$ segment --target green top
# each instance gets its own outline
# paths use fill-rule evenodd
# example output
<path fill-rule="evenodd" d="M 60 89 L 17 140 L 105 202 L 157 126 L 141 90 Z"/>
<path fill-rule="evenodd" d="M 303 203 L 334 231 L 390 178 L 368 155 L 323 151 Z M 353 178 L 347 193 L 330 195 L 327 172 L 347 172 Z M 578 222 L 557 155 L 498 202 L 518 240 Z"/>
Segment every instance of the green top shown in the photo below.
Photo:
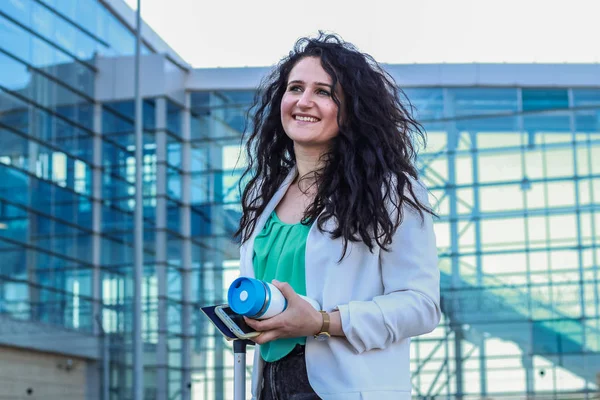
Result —
<path fill-rule="evenodd" d="M 288 224 L 281 221 L 274 211 L 269 218 L 265 226 L 255 239 L 253 265 L 256 278 L 270 283 L 273 279 L 290 284 L 293 289 L 300 295 L 306 295 L 305 268 L 305 250 L 307 237 L 310 227 L 300 223 Z M 284 357 L 292 351 L 297 344 L 305 345 L 306 337 L 292 338 L 278 339 L 260 346 L 260 352 L 263 359 L 268 362 L 274 362 Z"/>

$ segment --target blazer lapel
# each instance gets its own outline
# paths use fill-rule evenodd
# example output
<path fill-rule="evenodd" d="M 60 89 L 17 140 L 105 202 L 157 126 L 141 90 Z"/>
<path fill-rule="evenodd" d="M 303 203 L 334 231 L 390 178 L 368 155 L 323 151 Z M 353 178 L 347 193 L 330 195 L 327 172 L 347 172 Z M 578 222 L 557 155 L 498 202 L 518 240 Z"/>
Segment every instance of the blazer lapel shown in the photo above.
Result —
<path fill-rule="evenodd" d="M 296 167 L 294 167 L 289 173 L 276 192 L 267 204 L 263 212 L 257 221 L 253 232 L 246 245 L 247 246 L 244 263 L 247 276 L 254 278 L 254 270 L 252 266 L 254 250 L 253 250 L 255 237 L 261 232 L 269 217 L 283 197 L 291 183 L 294 179 L 297 173 Z"/>

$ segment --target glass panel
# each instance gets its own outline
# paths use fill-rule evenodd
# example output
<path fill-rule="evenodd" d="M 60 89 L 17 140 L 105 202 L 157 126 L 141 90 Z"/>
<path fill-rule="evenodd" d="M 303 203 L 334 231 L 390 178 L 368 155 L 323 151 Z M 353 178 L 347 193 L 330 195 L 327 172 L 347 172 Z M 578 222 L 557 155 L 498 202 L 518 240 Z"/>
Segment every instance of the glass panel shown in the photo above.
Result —
<path fill-rule="evenodd" d="M 569 107 L 568 96 L 568 91 L 565 89 L 522 89 L 522 93 L 523 111 L 530 111 L 554 109 L 567 108 Z"/>
<path fill-rule="evenodd" d="M 182 142 L 178 140 L 174 137 L 168 134 L 167 139 L 167 162 L 170 166 L 175 167 L 181 169 L 182 167 Z"/>
<path fill-rule="evenodd" d="M 182 130 L 181 132 L 182 124 L 182 109 L 177 105 L 171 101 L 167 100 L 167 129 L 172 133 L 180 137 L 182 136 Z"/>
<path fill-rule="evenodd" d="M 31 35 L 24 29 L 0 16 L 0 35 L 8 40 L 3 41 L 3 50 L 22 62 L 27 63 L 58 79 L 65 84 L 93 97 L 93 89 L 94 73 L 90 66 L 75 61 L 73 57 L 52 46 L 41 39 Z M 18 83 L 24 78 L 18 78 L 17 67 L 13 64 L 9 65 L 1 60 L 3 72 L 8 72 L 12 77 L 10 89 L 14 85 L 23 86 L 28 82 Z"/>
<path fill-rule="evenodd" d="M 91 103 L 86 99 L 36 72 L 30 71 L 22 64 L 0 52 L 0 65 L 4 66 L 14 73 L 0 75 L 0 85 L 8 87 L 13 91 L 17 91 L 23 96 L 35 103 L 52 111 L 61 116 L 85 127 L 91 130 Z M 15 85 L 14 76 L 17 76 L 17 81 L 20 81 L 19 85 Z M 30 82 L 36 82 L 32 86 Z"/>
<path fill-rule="evenodd" d="M 414 117 L 419 121 L 429 121 L 444 118 L 443 105 L 443 94 L 442 89 L 436 88 L 429 89 L 419 88 L 407 88 L 403 90 L 410 103 L 414 106 Z"/>
<path fill-rule="evenodd" d="M 7 8 L 7 14 L 16 19 L 18 22 L 31 29 L 54 44 L 77 56 L 81 59 L 88 60 L 92 59 L 94 54 L 102 45 L 92 37 L 81 31 L 74 25 L 59 16 L 41 4 L 31 0 L 11 0 L 6 2 Z"/>
<path fill-rule="evenodd" d="M 449 97 L 452 102 L 452 106 L 455 116 L 481 115 L 484 114 L 499 114 L 516 113 L 518 110 L 517 89 L 497 89 L 487 88 L 483 89 L 461 88 L 454 88 L 447 91 Z"/>
<path fill-rule="evenodd" d="M 583 107 L 596 105 L 600 105 L 600 89 L 573 89 L 573 96 L 574 106 L 579 107 Z"/>
<path fill-rule="evenodd" d="M 520 153 L 502 153 L 500 154 L 481 154 L 479 157 L 479 178 L 480 182 L 502 182 L 519 181 L 523 179 L 522 160 Z"/>

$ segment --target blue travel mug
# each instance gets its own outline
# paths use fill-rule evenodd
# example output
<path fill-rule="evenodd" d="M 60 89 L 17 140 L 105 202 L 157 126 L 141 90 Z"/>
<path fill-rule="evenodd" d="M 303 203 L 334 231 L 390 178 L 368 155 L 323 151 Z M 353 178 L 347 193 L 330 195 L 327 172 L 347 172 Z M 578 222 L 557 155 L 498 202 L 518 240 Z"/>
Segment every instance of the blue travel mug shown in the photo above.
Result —
<path fill-rule="evenodd" d="M 287 301 L 279 289 L 273 285 L 267 282 L 252 278 L 240 277 L 235 280 L 230 286 L 228 292 L 228 299 L 229 307 L 237 314 L 243 315 L 253 319 L 265 319 L 270 318 L 284 311 L 287 306 Z M 310 303 L 316 310 L 321 310 L 319 305 L 316 301 L 304 296 L 300 296 L 306 301 Z"/>

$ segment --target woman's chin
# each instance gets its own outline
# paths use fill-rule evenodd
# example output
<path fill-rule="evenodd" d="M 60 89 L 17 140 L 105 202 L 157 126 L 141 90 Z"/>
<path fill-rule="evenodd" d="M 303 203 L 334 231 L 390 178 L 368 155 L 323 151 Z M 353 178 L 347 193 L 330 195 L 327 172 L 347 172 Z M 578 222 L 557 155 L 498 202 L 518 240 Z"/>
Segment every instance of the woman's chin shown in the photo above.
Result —
<path fill-rule="evenodd" d="M 327 146 L 333 139 L 333 137 L 325 137 L 324 135 L 316 134 L 297 133 L 295 132 L 287 136 L 293 141 L 295 145 L 299 146 L 308 147 L 316 147 Z"/>
<path fill-rule="evenodd" d="M 326 149 L 328 146 L 329 141 L 320 140 L 311 138 L 292 138 L 293 142 L 294 142 L 294 146 L 296 149 L 301 148 L 311 148 L 309 149 L 316 148 L 321 148 Z"/>

